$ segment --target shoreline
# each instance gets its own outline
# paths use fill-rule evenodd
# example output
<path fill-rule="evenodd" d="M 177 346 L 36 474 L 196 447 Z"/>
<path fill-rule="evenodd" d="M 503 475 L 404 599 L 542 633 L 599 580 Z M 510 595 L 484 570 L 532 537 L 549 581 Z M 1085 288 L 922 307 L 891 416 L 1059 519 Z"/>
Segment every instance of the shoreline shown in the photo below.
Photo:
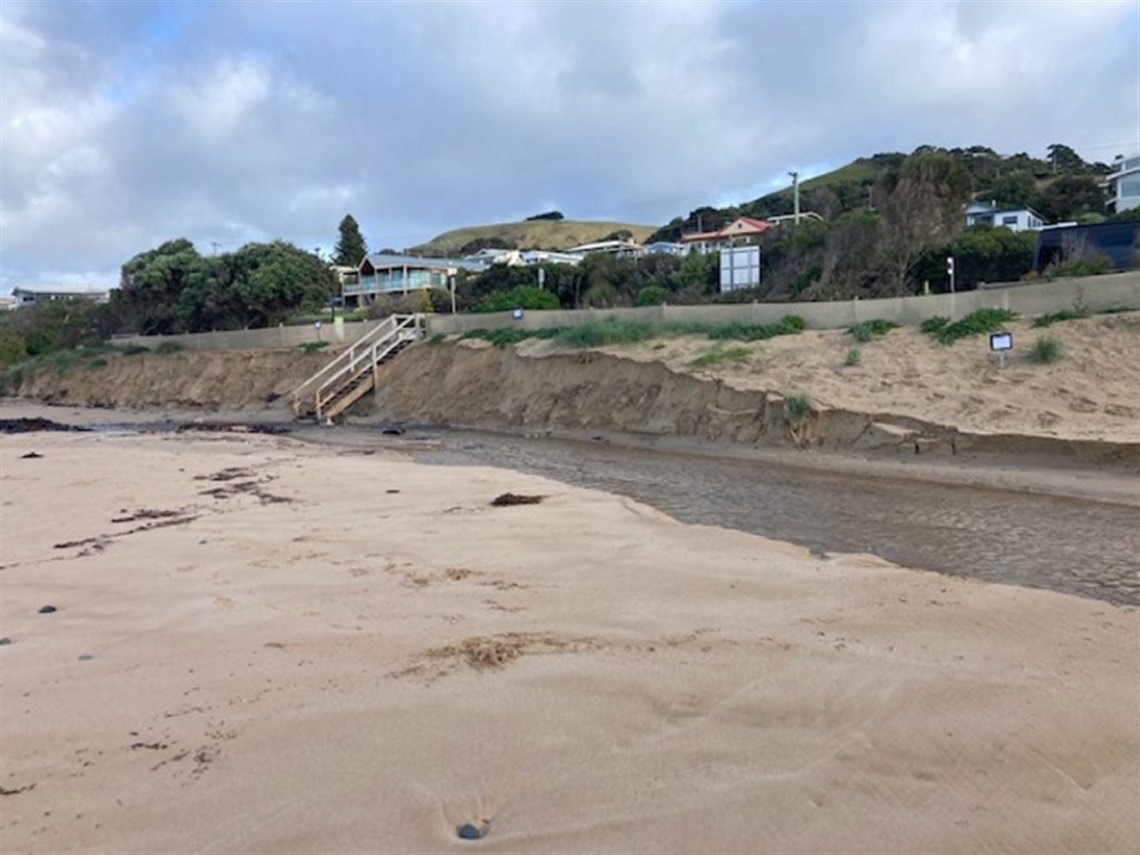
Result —
<path fill-rule="evenodd" d="M 95 433 L 5 434 L 0 441 L 5 506 L 0 624 L 14 643 L 0 648 L 0 748 L 5 790 L 0 849 L 35 853 L 223 851 L 460 852 L 456 829 L 469 822 L 489 828 L 481 852 L 879 851 L 1134 851 L 1140 842 L 1134 807 L 1140 792 L 1140 608 L 899 568 L 870 555 L 814 556 L 801 547 L 721 528 L 685 525 L 629 499 L 491 467 L 430 467 L 390 452 L 352 456 L 290 436 L 220 432 L 130 435 Z M 495 509 L 490 500 L 504 492 L 544 497 L 534 504 Z"/>
<path fill-rule="evenodd" d="M 1140 472 L 1131 464 L 1099 465 L 1055 457 L 975 452 L 956 455 L 908 455 L 893 451 L 872 452 L 838 448 L 796 448 L 721 442 L 693 437 L 652 435 L 620 432 L 521 428 L 491 429 L 486 427 L 405 423 L 399 429 L 414 432 L 482 432 L 531 440 L 550 438 L 587 443 L 601 441 L 622 447 L 731 460 L 741 460 L 857 477 L 894 478 L 937 484 L 969 486 L 1140 507 Z M 294 436 L 309 443 L 337 445 L 336 426 L 329 428 L 310 422 L 298 422 L 284 409 L 200 411 L 168 407 L 136 408 L 87 407 L 69 403 L 45 403 L 15 398 L 0 398 L 0 410 L 28 416 L 50 418 L 66 411 L 82 425 L 133 423 L 122 416 L 155 416 L 154 423 L 244 423 L 287 427 Z M 376 431 L 379 444 L 398 451 L 407 441 L 382 438 L 379 431 L 396 423 L 379 415 L 349 416 L 344 425 L 351 429 Z"/>

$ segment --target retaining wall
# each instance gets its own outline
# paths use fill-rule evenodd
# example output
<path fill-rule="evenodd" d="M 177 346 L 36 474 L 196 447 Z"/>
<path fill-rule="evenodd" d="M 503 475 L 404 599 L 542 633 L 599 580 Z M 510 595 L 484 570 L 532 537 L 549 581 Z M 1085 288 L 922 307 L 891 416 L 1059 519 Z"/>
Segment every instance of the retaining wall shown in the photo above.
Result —
<path fill-rule="evenodd" d="M 676 322 L 776 324 L 786 314 L 801 316 L 809 329 L 842 329 L 864 320 L 884 319 L 915 326 L 927 318 L 940 315 L 955 320 L 981 307 L 1008 308 L 1025 317 L 1080 307 L 1092 313 L 1121 308 L 1140 309 L 1140 270 L 1120 273 L 1029 284 L 1018 283 L 1000 284 L 962 293 L 834 302 L 725 304 L 694 306 L 658 306 L 642 308 L 528 311 L 518 320 L 510 312 L 460 315 L 430 314 L 424 317 L 428 335 L 462 333 L 477 329 L 517 328 L 530 330 L 572 326 L 608 318 Z M 153 349 L 163 342 L 174 342 L 189 350 L 242 349 L 247 350 L 295 347 L 326 340 L 332 346 L 352 344 L 379 321 L 323 323 L 319 330 L 312 325 L 167 336 L 134 336 L 115 339 L 117 345 L 139 344 Z"/>

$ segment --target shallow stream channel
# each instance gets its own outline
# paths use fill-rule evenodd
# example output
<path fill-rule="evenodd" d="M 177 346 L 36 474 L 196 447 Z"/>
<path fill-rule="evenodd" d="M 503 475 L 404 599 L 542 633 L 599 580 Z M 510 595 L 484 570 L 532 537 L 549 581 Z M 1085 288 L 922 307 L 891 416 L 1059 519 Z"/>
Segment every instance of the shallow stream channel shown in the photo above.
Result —
<path fill-rule="evenodd" d="M 834 473 L 786 465 L 577 440 L 524 437 L 483 432 L 427 429 L 396 436 L 383 435 L 378 427 L 346 426 L 323 432 L 300 430 L 298 436 L 344 447 L 365 448 L 376 444 L 410 453 L 417 462 L 438 465 L 489 465 L 542 476 L 567 484 L 620 494 L 657 508 L 684 523 L 722 526 L 802 545 L 818 552 L 870 552 L 902 566 L 1008 584 L 1042 588 L 1123 604 L 1140 605 L 1140 507 L 971 486 L 950 485 L 906 479 Z"/>

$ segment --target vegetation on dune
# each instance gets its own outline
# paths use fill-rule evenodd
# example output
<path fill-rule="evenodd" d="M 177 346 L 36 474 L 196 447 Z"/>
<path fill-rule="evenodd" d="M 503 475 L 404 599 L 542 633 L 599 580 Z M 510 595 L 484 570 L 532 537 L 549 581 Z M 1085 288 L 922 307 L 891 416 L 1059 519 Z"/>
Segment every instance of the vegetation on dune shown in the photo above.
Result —
<path fill-rule="evenodd" d="M 1061 310 L 1063 311 L 1042 315 L 1034 318 L 1031 325 L 1036 328 L 1047 327 L 1055 323 L 1063 321 L 1083 319 L 1089 317 L 1086 312 L 1078 310 Z"/>
<path fill-rule="evenodd" d="M 1049 364 L 1059 361 L 1063 356 L 1063 350 L 1059 341 L 1054 337 L 1047 335 L 1042 335 L 1037 338 L 1029 353 L 1029 357 L 1032 362 L 1043 364 Z"/>
<path fill-rule="evenodd" d="M 874 319 L 855 324 L 846 331 L 859 342 L 864 343 L 876 337 L 884 336 L 892 329 L 898 328 L 899 324 L 885 319 Z"/>
<path fill-rule="evenodd" d="M 751 352 L 749 348 L 744 346 L 737 346 L 725 348 L 717 346 L 704 353 L 693 361 L 693 365 L 702 367 L 726 361 L 739 361 L 748 358 Z"/>
<path fill-rule="evenodd" d="M 606 319 L 576 326 L 533 330 L 516 329 L 494 330 L 475 330 L 465 333 L 461 338 L 475 338 L 487 340 L 498 345 L 513 344 L 530 338 L 553 339 L 566 346 L 584 348 L 639 343 L 657 338 L 672 338 L 689 335 L 700 335 L 715 340 L 758 341 L 782 335 L 798 334 L 803 328 L 803 320 L 795 316 L 786 316 L 779 324 L 755 325 L 732 323 L 670 322 L 644 320 L 630 320 Z"/>
<path fill-rule="evenodd" d="M 856 347 L 848 348 L 845 359 L 844 364 L 849 367 L 855 366 L 859 364 L 861 360 L 861 350 Z"/>
<path fill-rule="evenodd" d="M 943 324 L 934 334 L 941 344 L 948 345 L 962 338 L 995 332 L 1001 330 L 1004 325 L 1016 317 L 1016 313 L 1006 309 L 990 308 L 982 308 L 975 311 L 955 322 Z"/>

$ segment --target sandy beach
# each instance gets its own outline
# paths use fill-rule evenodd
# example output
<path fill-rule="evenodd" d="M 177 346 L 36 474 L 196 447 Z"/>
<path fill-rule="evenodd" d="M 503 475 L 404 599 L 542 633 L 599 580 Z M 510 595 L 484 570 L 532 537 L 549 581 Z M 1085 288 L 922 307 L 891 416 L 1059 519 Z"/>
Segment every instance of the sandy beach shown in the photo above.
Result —
<path fill-rule="evenodd" d="M 384 451 L 326 448 L 279 436 L 216 434 L 31 433 L 0 438 L 0 635 L 12 640 L 0 652 L 0 852 L 1137 852 L 1140 844 L 1140 610 L 1053 593 L 993 585 L 893 567 L 872 556 L 816 556 L 801 548 L 713 527 L 685 526 L 627 499 L 496 469 L 428 467 Z M 491 505 L 503 493 L 543 498 L 534 504 Z M 470 822 L 485 838 L 461 840 L 456 831 Z"/>

